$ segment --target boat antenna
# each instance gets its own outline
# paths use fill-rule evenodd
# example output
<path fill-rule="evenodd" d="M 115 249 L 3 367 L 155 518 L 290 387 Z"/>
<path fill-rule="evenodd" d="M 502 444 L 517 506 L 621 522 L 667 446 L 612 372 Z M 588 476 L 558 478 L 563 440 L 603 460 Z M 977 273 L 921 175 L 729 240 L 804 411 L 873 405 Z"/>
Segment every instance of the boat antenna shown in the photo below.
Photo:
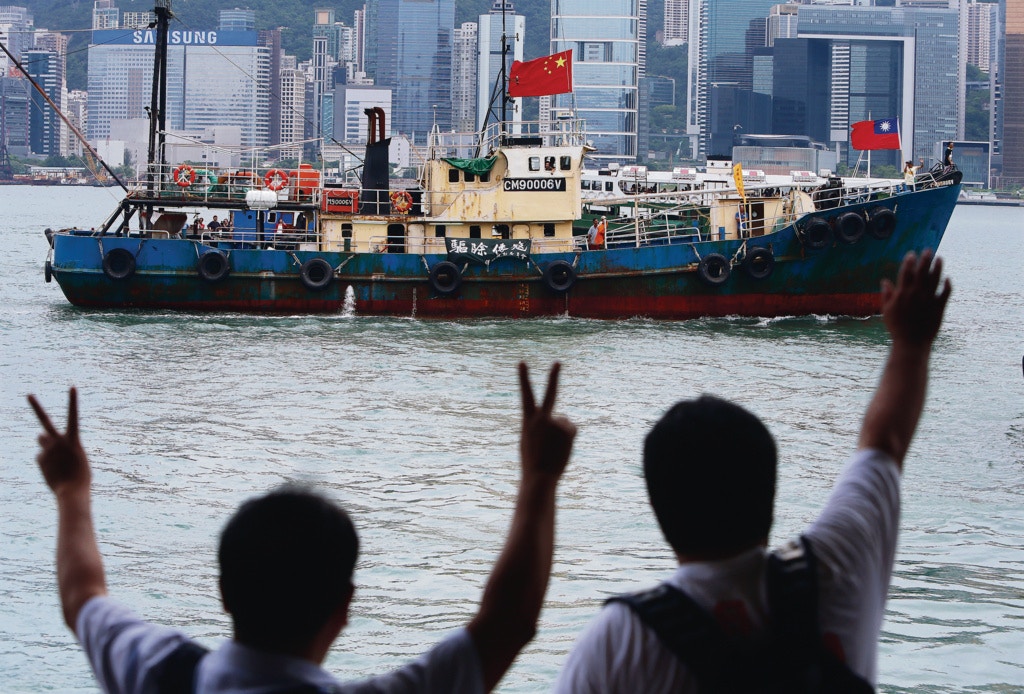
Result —
<path fill-rule="evenodd" d="M 150 124 L 148 150 L 147 191 L 154 192 L 155 179 L 165 166 L 166 115 L 167 45 L 169 20 L 173 15 L 171 8 L 171 0 L 155 0 L 154 13 L 156 17 L 156 38 L 151 103 L 148 113 Z"/>
<path fill-rule="evenodd" d="M 42 96 L 49 105 L 70 129 L 89 152 L 103 167 L 121 187 L 125 192 L 129 192 L 128 188 L 112 169 L 103 160 L 78 129 L 65 115 L 36 80 L 32 77 L 24 67 L 10 52 L 4 44 L 0 41 L 0 47 L 12 62 Z"/>

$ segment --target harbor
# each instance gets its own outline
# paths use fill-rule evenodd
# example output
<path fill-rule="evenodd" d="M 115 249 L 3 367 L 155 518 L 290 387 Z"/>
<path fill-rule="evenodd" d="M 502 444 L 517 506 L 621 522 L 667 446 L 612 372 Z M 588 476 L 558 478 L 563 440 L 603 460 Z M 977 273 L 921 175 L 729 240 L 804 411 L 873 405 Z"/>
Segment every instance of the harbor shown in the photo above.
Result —
<path fill-rule="evenodd" d="M 119 190 L 74 187 L 55 199 L 48 188 L 0 187 L 0 203 L 10 212 L 0 339 L 5 368 L 0 401 L 5 446 L 0 487 L 6 536 L 0 555 L 4 639 L 0 663 L 9 692 L 95 692 L 95 685 L 73 638 L 61 621 L 53 575 L 54 506 L 33 462 L 38 426 L 23 397 L 30 391 L 61 415 L 67 385 L 79 386 L 84 441 L 96 464 L 94 511 L 111 588 L 145 618 L 176 626 L 211 647 L 229 635 L 230 626 L 217 601 L 214 550 L 219 528 L 239 501 L 288 479 L 313 482 L 353 510 L 363 540 L 351 626 L 327 659 L 327 669 L 348 680 L 384 670 L 410 657 L 468 618 L 504 535 L 517 480 L 515 362 L 525 358 L 536 371 L 555 358 L 564 362 L 559 408 L 580 425 L 578 444 L 561 490 L 554 573 L 538 634 L 498 689 L 503 692 L 547 691 L 575 638 L 609 595 L 655 584 L 673 565 L 648 508 L 638 465 L 642 433 L 675 399 L 708 392 L 739 401 L 763 418 L 777 435 L 782 459 L 773 545 L 787 539 L 814 517 L 850 449 L 885 353 L 886 333 L 880 318 L 728 318 L 687 321 L 595 320 L 569 318 L 442 320 L 350 316 L 264 316 L 128 310 L 85 311 L 69 305 L 55 286 L 43 284 L 44 227 L 100 218 L 118 201 Z M 1024 613 L 1024 487 L 1024 416 L 1020 316 L 1024 314 L 1024 213 L 1014 208 L 957 208 L 939 248 L 955 290 L 936 345 L 928 405 L 906 465 L 902 533 L 880 649 L 881 692 L 1010 691 L 1024 684 L 1018 624 Z"/>

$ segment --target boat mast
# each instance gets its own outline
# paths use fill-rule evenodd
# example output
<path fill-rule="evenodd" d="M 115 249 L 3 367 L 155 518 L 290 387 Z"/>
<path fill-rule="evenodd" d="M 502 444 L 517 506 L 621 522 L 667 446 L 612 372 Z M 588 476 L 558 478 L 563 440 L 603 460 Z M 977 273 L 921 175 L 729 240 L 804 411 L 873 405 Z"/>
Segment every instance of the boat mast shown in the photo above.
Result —
<path fill-rule="evenodd" d="M 156 25 L 157 30 L 151 105 L 148 111 L 150 123 L 148 151 L 147 191 L 153 193 L 155 180 L 159 178 L 165 164 L 165 142 L 167 75 L 167 46 L 169 19 L 174 15 L 171 11 L 171 0 L 155 0 L 155 6 L 153 11 L 157 18 Z"/>

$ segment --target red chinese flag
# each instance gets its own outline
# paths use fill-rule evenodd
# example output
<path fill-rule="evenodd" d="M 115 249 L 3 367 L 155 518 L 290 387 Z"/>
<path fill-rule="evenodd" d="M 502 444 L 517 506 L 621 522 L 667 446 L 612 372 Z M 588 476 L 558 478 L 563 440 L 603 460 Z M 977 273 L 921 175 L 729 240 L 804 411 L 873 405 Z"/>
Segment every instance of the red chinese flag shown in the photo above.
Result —
<path fill-rule="evenodd" d="M 541 96 L 572 92 L 572 50 L 562 52 L 525 62 L 517 61 L 513 62 L 509 76 L 509 97 Z"/>
<path fill-rule="evenodd" d="M 901 149 L 899 122 L 898 118 L 861 121 L 852 125 L 851 146 L 857 150 L 897 150 Z"/>

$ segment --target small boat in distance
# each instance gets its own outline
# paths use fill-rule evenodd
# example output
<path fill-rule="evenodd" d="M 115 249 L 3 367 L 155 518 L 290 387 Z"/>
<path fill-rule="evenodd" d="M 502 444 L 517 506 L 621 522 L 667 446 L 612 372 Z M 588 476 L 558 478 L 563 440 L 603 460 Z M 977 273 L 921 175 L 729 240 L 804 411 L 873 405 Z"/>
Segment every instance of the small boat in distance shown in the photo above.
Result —
<path fill-rule="evenodd" d="M 960 172 L 950 165 L 921 175 L 910 187 L 901 180 L 823 177 L 807 172 L 772 177 L 726 162 L 710 162 L 706 170 L 683 169 L 656 175 L 638 166 L 595 172 L 584 169 L 588 146 L 583 122 L 559 115 L 553 121 L 517 124 L 514 133 L 499 122 L 482 133 L 432 133 L 418 179 L 402 183 L 390 180 L 383 109 L 368 109 L 369 134 L 359 183 L 333 183 L 310 165 L 285 170 L 266 160 L 248 167 L 216 168 L 163 160 L 163 124 L 154 121 L 154 160 L 102 226 L 50 231 L 44 278 L 55 279 L 70 303 L 85 308 L 288 313 L 334 313 L 460 318 L 555 316 L 680 319 L 706 316 L 871 315 L 880 311 L 879 282 L 894 275 L 905 252 L 937 249 L 960 193 Z M 223 213 L 228 223 L 209 230 L 194 223 L 199 215 Z M 605 225 L 603 242 L 595 243 L 586 233 L 592 224 Z M 167 14 L 155 11 L 166 35 Z"/>

